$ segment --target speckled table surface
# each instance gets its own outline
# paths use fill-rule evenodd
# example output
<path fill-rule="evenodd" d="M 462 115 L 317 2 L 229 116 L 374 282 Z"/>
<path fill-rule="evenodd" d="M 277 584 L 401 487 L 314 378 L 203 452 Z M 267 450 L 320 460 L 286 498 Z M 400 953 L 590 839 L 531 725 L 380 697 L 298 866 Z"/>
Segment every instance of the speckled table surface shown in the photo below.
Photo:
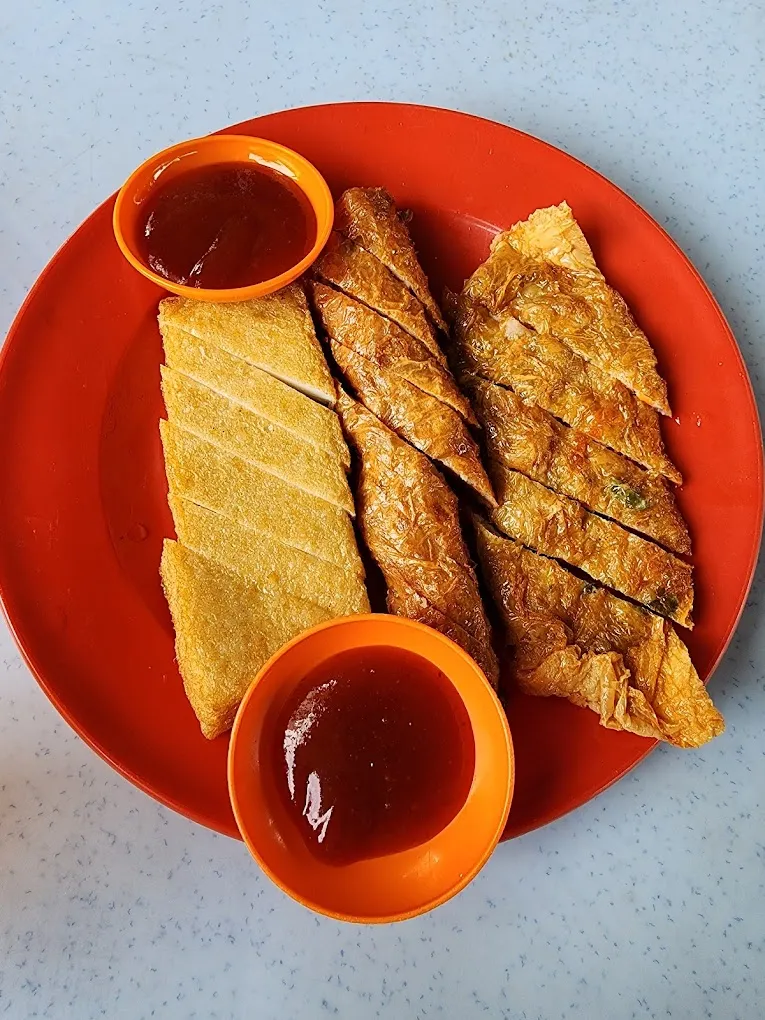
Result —
<path fill-rule="evenodd" d="M 731 647 L 711 684 L 729 725 L 722 739 L 694 754 L 660 749 L 627 778 L 577 813 L 499 849 L 472 887 L 430 916 L 388 928 L 366 929 L 314 918 L 271 886 L 237 843 L 204 830 L 166 810 L 116 776 L 58 718 L 23 665 L 4 626 L 0 623 L 0 1016 L 74 1018 L 385 1017 L 626 1018 L 759 1018 L 765 1009 L 765 759 L 763 748 L 765 637 L 760 629 L 761 576 Z M 29 0 L 4 5 L 0 14 L 0 333 L 5 330 L 32 281 L 64 238 L 147 155 L 171 142 L 281 107 L 347 99 L 393 99 L 456 107 L 509 123 L 549 140 L 593 165 L 633 195 L 680 243 L 706 277 L 738 337 L 760 401 L 765 400 L 765 306 L 763 299 L 765 201 L 762 174 L 765 15 L 761 4 L 726 0 L 628 3 L 618 0 L 392 3 L 306 2 L 267 6 L 250 0 L 102 3 L 97 0 Z"/>

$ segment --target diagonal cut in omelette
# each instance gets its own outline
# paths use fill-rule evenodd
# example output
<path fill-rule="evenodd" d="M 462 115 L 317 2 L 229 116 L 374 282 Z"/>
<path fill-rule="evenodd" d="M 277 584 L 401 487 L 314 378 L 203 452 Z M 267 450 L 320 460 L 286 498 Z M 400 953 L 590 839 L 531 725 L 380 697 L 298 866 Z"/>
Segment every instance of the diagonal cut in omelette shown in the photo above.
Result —
<path fill-rule="evenodd" d="M 495 507 L 496 503 L 490 482 L 481 462 L 479 449 L 462 420 L 453 409 L 418 389 L 391 369 L 385 370 L 331 338 L 330 347 L 337 365 L 363 404 L 392 430 L 410 442 L 419 450 L 448 468 L 467 485 L 490 507 Z"/>
<path fill-rule="evenodd" d="M 623 384 L 637 396 L 663 414 L 670 414 L 665 381 L 658 374 L 656 356 L 647 338 L 637 325 L 624 300 L 606 281 L 596 264 L 590 248 L 567 203 L 563 201 L 560 205 L 539 209 L 493 239 L 489 258 L 477 269 L 466 285 L 466 294 L 488 305 L 493 312 L 507 310 L 523 323 L 540 332 L 549 333 L 565 343 L 577 354 Z"/>
<path fill-rule="evenodd" d="M 392 322 L 346 294 L 320 283 L 314 283 L 311 288 L 314 305 L 328 336 L 385 369 L 392 369 L 419 389 L 448 405 L 470 424 L 475 424 L 476 420 L 469 402 L 459 389 L 448 367 L 434 357 L 426 346 Z"/>
<path fill-rule="evenodd" d="M 682 476 L 666 455 L 661 436 L 657 411 L 637 398 L 621 383 L 580 357 L 550 334 L 530 331 L 508 312 L 493 314 L 485 305 L 463 294 L 457 302 L 454 336 L 454 350 L 459 372 L 477 375 L 497 384 L 511 388 L 529 404 L 537 404 L 572 427 L 677 484 L 682 483 Z"/>
<path fill-rule="evenodd" d="M 475 376 L 465 376 L 461 382 L 469 394 L 483 429 L 484 442 L 490 459 L 519 472 L 555 491 L 575 499 L 590 509 L 649 537 L 681 555 L 690 552 L 688 529 L 678 509 L 672 489 L 662 477 L 648 472 L 633 462 L 562 423 L 541 407 L 528 404 L 513 391 Z"/>
<path fill-rule="evenodd" d="M 556 493 L 518 472 L 510 470 L 495 463 L 490 467 L 499 503 L 492 517 L 494 523 L 500 530 L 540 553 L 566 562 L 606 585 L 687 627 L 692 628 L 693 587 L 691 566 L 663 548 L 623 528 L 614 522 L 589 512 L 577 501 Z"/>
<path fill-rule="evenodd" d="M 694 668 L 686 648 L 669 622 L 599 587 L 582 580 L 561 565 L 524 547 L 521 543 L 498 535 L 477 516 L 474 520 L 479 558 L 485 580 L 500 611 L 514 655 L 511 666 L 513 678 L 526 693 L 541 696 L 561 696 L 598 713 L 603 726 L 666 740 L 680 747 L 698 747 L 723 731 L 725 725 Z"/>

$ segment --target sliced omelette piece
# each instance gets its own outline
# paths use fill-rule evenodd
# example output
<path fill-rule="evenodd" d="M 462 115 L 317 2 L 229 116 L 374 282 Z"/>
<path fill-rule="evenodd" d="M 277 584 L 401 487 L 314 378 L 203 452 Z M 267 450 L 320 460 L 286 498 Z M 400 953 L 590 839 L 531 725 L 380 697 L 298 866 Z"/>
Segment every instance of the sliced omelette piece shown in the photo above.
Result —
<path fill-rule="evenodd" d="M 421 594 L 446 616 L 469 633 L 483 646 L 491 646 L 490 631 L 473 568 L 461 531 L 456 497 L 427 457 L 396 435 L 363 406 L 341 392 L 338 407 L 346 434 L 359 457 L 360 467 L 356 496 L 359 526 L 370 552 L 393 588 L 402 582 Z"/>
<path fill-rule="evenodd" d="M 193 379 L 266 419 L 292 432 L 295 436 L 341 462 L 347 470 L 350 466 L 350 457 L 336 413 L 268 373 L 214 345 L 203 342 L 181 329 L 166 324 L 162 330 L 166 364 L 171 368 Z"/>
<path fill-rule="evenodd" d="M 437 360 L 445 364 L 445 356 L 439 345 L 435 331 L 427 316 L 423 305 L 401 281 L 379 260 L 349 238 L 334 231 L 321 256 L 311 269 L 313 274 L 394 322 L 421 342 Z"/>
<path fill-rule="evenodd" d="M 522 322 L 540 332 L 548 332 L 566 344 L 579 355 L 619 381 L 641 399 L 663 414 L 670 414 L 665 383 L 658 372 L 656 356 L 645 334 L 639 329 L 624 300 L 606 281 L 596 264 L 590 248 L 567 203 L 536 210 L 528 219 L 497 235 L 492 242 L 490 256 L 475 272 L 466 285 L 466 293 L 484 303 L 494 312 L 506 309 Z"/>
<path fill-rule="evenodd" d="M 397 578 L 392 578 L 387 591 L 387 612 L 420 622 L 442 633 L 461 647 L 478 663 L 492 686 L 496 691 L 499 681 L 499 668 L 496 656 L 491 645 L 483 644 L 430 603 L 427 599 L 404 582 L 399 582 Z"/>
<path fill-rule="evenodd" d="M 312 398 L 331 407 L 335 398 L 334 385 L 314 329 L 304 292 L 298 284 L 292 284 L 270 295 L 249 301 L 221 303 L 197 301 L 180 297 L 169 297 L 162 300 L 159 307 L 159 322 L 162 333 L 169 326 L 181 329 L 202 341 L 214 345 L 272 375 Z"/>
<path fill-rule="evenodd" d="M 530 331 L 508 313 L 492 314 L 486 306 L 463 295 L 459 302 L 455 326 L 455 355 L 461 371 L 481 376 L 495 383 L 513 388 L 527 403 L 537 404 L 575 429 L 676 483 L 682 483 L 682 476 L 666 455 L 661 436 L 657 412 L 632 394 L 625 386 L 576 354 L 568 347 L 550 335 Z"/>
<path fill-rule="evenodd" d="M 447 366 L 438 361 L 426 346 L 392 322 L 365 305 L 343 293 L 320 283 L 314 283 L 311 288 L 314 305 L 329 337 L 368 359 L 384 369 L 391 369 L 420 389 L 451 407 L 468 423 L 475 424 L 476 420 L 469 402 L 459 389 Z"/>
<path fill-rule="evenodd" d="M 355 187 L 345 191 L 336 204 L 335 215 L 335 228 L 342 234 L 350 238 L 373 255 L 404 283 L 427 309 L 435 325 L 446 333 L 447 328 L 439 309 L 430 292 L 427 280 L 419 262 L 406 225 L 398 212 L 391 196 L 384 188 L 365 188 Z"/>
<path fill-rule="evenodd" d="M 219 514 L 230 517 L 254 531 L 260 532 L 358 575 L 364 574 L 350 517 L 335 505 L 291 485 L 280 478 L 168 421 L 160 420 L 160 430 L 164 451 L 166 472 L 171 494 L 184 497 Z"/>
<path fill-rule="evenodd" d="M 675 552 L 686 554 L 691 551 L 687 527 L 678 509 L 672 489 L 662 477 L 646 471 L 633 462 L 562 423 L 541 407 L 528 404 L 513 391 L 477 377 L 465 377 L 462 384 L 470 394 L 483 430 L 488 456 L 508 468 L 516 470 L 551 489 L 578 500 L 588 508 L 646 535 Z"/>
<path fill-rule="evenodd" d="M 501 537 L 479 519 L 475 518 L 476 539 L 483 575 L 502 616 L 511 643 L 515 651 L 512 667 L 515 679 L 527 694 L 564 696 L 599 713 L 603 725 L 664 739 L 680 747 L 697 747 L 723 731 L 725 725 L 692 664 L 688 651 L 670 623 L 597 586 L 587 583 L 553 560 L 539 555 L 512 539 Z"/>
<path fill-rule="evenodd" d="M 333 340 L 329 342 L 335 361 L 363 404 L 392 430 L 409 441 L 419 450 L 448 468 L 471 488 L 490 507 L 497 506 L 491 485 L 481 462 L 479 449 L 461 418 L 447 405 L 418 389 L 392 370 L 383 370 L 372 362 Z"/>
<path fill-rule="evenodd" d="M 327 608 L 335 617 L 370 612 L 366 586 L 357 571 L 349 571 L 280 541 L 272 536 L 246 527 L 237 521 L 223 516 L 171 493 L 169 500 L 178 539 L 182 545 L 202 555 L 254 583 L 265 593 L 278 598 L 283 590 Z"/>
<path fill-rule="evenodd" d="M 668 551 L 610 521 L 588 511 L 576 501 L 555 493 L 524 475 L 495 463 L 490 467 L 500 505 L 491 518 L 500 530 L 540 553 L 566 562 L 616 590 L 687 627 L 692 627 L 693 587 L 691 566 Z"/>
<path fill-rule="evenodd" d="M 285 643 L 306 629 L 333 617 L 328 609 L 283 591 L 277 599 L 251 582 L 173 541 L 165 540 L 160 569 L 163 586 L 172 616 L 175 633 L 177 661 L 187 695 L 205 737 L 213 739 L 230 728 L 241 700 L 260 667 Z"/>
<path fill-rule="evenodd" d="M 293 433 L 247 409 L 192 379 L 164 365 L 161 369 L 163 396 L 170 421 L 275 475 L 294 486 L 334 504 L 349 513 L 354 514 L 353 500 L 343 466 L 338 460 L 295 437 Z"/>

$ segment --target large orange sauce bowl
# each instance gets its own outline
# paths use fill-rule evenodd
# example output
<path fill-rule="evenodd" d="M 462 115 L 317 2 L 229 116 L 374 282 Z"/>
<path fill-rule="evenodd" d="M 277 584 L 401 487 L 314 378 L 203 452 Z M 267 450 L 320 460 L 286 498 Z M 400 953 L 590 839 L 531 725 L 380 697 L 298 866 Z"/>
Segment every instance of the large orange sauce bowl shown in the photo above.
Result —
<path fill-rule="evenodd" d="M 514 760 L 511 736 L 503 708 L 478 665 L 450 639 L 423 625 L 398 617 L 374 614 L 333 620 L 304 632 L 277 652 L 258 673 L 241 704 L 234 723 L 228 755 L 228 785 L 235 818 L 246 845 L 263 870 L 288 894 L 316 912 L 351 922 L 382 923 L 406 919 L 435 908 L 462 890 L 482 868 L 497 844 L 509 813 L 514 783 Z M 318 859 L 308 848 L 277 793 L 277 765 L 266 751 L 278 717 L 294 689 L 308 673 L 341 652 L 377 647 L 395 648 L 414 653 L 436 666 L 452 683 L 466 709 L 474 736 L 475 762 L 473 778 L 465 802 L 451 822 L 430 840 L 404 851 L 339 866 Z"/>
<path fill-rule="evenodd" d="M 136 270 L 166 291 L 197 300 L 223 302 L 247 300 L 273 293 L 290 283 L 307 270 L 320 254 L 328 239 L 333 225 L 334 207 L 329 187 L 317 169 L 299 153 L 270 140 L 243 135 L 221 134 L 190 140 L 168 148 L 148 159 L 132 173 L 118 193 L 113 210 L 113 227 L 116 240 L 123 255 Z M 253 162 L 258 163 L 282 173 L 301 189 L 313 208 L 316 220 L 316 239 L 309 252 L 291 268 L 275 277 L 246 286 L 234 288 L 198 288 L 175 283 L 154 272 L 143 259 L 138 241 L 143 222 L 143 205 L 157 188 L 186 173 L 208 166 Z"/>

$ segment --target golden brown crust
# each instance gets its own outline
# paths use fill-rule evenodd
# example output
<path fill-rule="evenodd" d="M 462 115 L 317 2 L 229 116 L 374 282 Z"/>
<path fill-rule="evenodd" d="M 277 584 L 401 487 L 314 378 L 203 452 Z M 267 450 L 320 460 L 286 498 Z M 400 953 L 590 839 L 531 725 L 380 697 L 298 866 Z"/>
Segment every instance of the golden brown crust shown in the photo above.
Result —
<path fill-rule="evenodd" d="M 460 626 L 451 620 L 418 592 L 396 577 L 391 577 L 388 584 L 387 599 L 387 608 L 390 613 L 418 621 L 442 633 L 460 646 L 478 663 L 492 686 L 496 691 L 499 681 L 499 670 L 497 658 L 491 645 L 483 644 L 479 642 Z"/>
<path fill-rule="evenodd" d="M 341 392 L 337 405 L 346 433 L 360 460 L 359 482 L 356 494 L 359 525 L 370 552 L 395 589 L 403 582 L 416 591 L 481 644 L 491 644 L 490 633 L 476 579 L 459 524 L 457 500 L 447 484 L 426 457 L 397 436 L 362 405 Z"/>
<path fill-rule="evenodd" d="M 343 466 L 338 460 L 302 440 L 289 431 L 234 402 L 183 374 L 163 365 L 161 369 L 162 391 L 169 420 L 221 448 L 242 458 L 304 491 L 332 503 L 348 513 L 354 514 L 354 504 Z"/>
<path fill-rule="evenodd" d="M 692 627 L 691 614 L 693 603 L 692 567 L 671 553 L 610 521 L 589 512 L 579 503 L 553 492 L 522 474 L 494 464 L 491 471 L 500 505 L 493 515 L 493 522 L 506 534 L 541 553 L 564 561 L 584 571 L 592 577 L 687 627 Z"/>
<path fill-rule="evenodd" d="M 549 334 L 540 334 L 527 329 L 508 313 L 493 315 L 486 306 L 464 296 L 460 300 L 455 326 L 455 354 L 462 370 L 515 390 L 527 403 L 537 404 L 572 427 L 673 482 L 680 483 L 683 477 L 665 454 L 656 411 L 638 399 L 623 385 L 580 357 Z"/>
<path fill-rule="evenodd" d="M 354 241 L 334 231 L 324 251 L 312 268 L 313 274 L 388 318 L 421 342 L 437 360 L 445 364 L 445 356 L 439 345 L 435 331 L 427 316 L 423 305 L 400 280 L 385 265 Z"/>
<path fill-rule="evenodd" d="M 346 190 L 335 205 L 335 226 L 338 231 L 353 240 L 373 255 L 404 283 L 427 309 L 437 328 L 447 331 L 439 309 L 430 292 L 427 280 L 419 262 L 407 228 L 397 211 L 392 198 L 384 188 L 356 188 Z"/>
<path fill-rule="evenodd" d="M 369 601 L 363 579 L 354 571 L 350 571 L 279 541 L 272 536 L 246 527 L 238 522 L 200 506 L 184 498 L 170 494 L 169 499 L 177 537 L 181 544 L 256 584 L 264 593 L 279 599 L 283 591 L 323 606 L 336 617 L 370 612 Z"/>
<path fill-rule="evenodd" d="M 363 570 L 349 516 L 336 506 L 291 485 L 237 456 L 230 454 L 170 422 L 161 420 L 160 429 L 164 452 L 169 491 L 283 542 L 363 576 Z"/>
<path fill-rule="evenodd" d="M 363 404 L 391 429 L 414 445 L 419 450 L 448 468 L 473 489 L 489 507 L 497 506 L 490 482 L 481 462 L 478 448 L 463 421 L 451 408 L 415 387 L 391 370 L 385 370 L 341 344 L 331 339 L 330 344 L 335 361 Z"/>
<path fill-rule="evenodd" d="M 670 413 L 665 383 L 658 372 L 655 354 L 645 334 L 640 330 L 621 296 L 608 285 L 596 265 L 589 246 L 565 201 L 558 206 L 536 210 L 528 219 L 497 235 L 492 243 L 490 256 L 476 271 L 466 285 L 466 293 L 488 305 L 492 311 L 508 310 L 522 322 L 540 332 L 547 332 L 566 343 L 576 353 L 622 383 L 640 398 L 665 415 Z"/>
<path fill-rule="evenodd" d="M 688 651 L 669 622 L 579 578 L 553 560 L 537 554 L 512 539 L 502 538 L 476 517 L 476 540 L 484 578 L 501 613 L 514 654 L 511 667 L 515 679 L 528 694 L 564 696 L 601 714 L 601 724 L 661 738 L 681 747 L 698 746 L 722 732 L 724 726 L 691 662 Z"/>
<path fill-rule="evenodd" d="M 177 660 L 187 695 L 205 737 L 213 739 L 230 728 L 241 700 L 259 669 L 280 646 L 304 630 L 332 617 L 327 609 L 283 592 L 278 600 L 239 576 L 170 540 L 165 540 L 160 571 L 175 630 Z"/>
<path fill-rule="evenodd" d="M 330 338 L 372 361 L 381 368 L 393 370 L 425 393 L 429 394 L 452 408 L 470 424 L 475 424 L 476 420 L 469 402 L 459 389 L 448 368 L 435 359 L 427 347 L 395 324 L 346 294 L 320 283 L 314 283 L 311 287 L 314 305 Z"/>
<path fill-rule="evenodd" d="M 168 326 L 179 328 L 203 341 L 220 347 L 325 404 L 332 406 L 334 399 L 334 385 L 314 329 L 304 292 L 298 284 L 293 284 L 273 294 L 249 301 L 224 303 L 204 302 L 178 297 L 167 297 L 159 304 L 159 322 L 161 332 Z"/>
<path fill-rule="evenodd" d="M 631 461 L 560 422 L 541 407 L 527 404 L 513 391 L 476 377 L 465 377 L 462 381 L 472 400 L 483 429 L 484 439 L 489 457 L 508 468 L 516 470 L 551 489 L 578 500 L 588 508 L 646 535 L 675 552 L 690 553 L 690 540 L 685 523 L 677 507 L 673 491 L 662 477 L 648 472 Z"/>
<path fill-rule="evenodd" d="M 166 365 L 207 386 L 220 394 L 292 432 L 297 437 L 321 450 L 342 463 L 346 470 L 350 465 L 350 455 L 343 438 L 339 420 L 335 412 L 271 375 L 214 345 L 206 343 L 178 328 L 164 323 L 163 340 Z"/>

